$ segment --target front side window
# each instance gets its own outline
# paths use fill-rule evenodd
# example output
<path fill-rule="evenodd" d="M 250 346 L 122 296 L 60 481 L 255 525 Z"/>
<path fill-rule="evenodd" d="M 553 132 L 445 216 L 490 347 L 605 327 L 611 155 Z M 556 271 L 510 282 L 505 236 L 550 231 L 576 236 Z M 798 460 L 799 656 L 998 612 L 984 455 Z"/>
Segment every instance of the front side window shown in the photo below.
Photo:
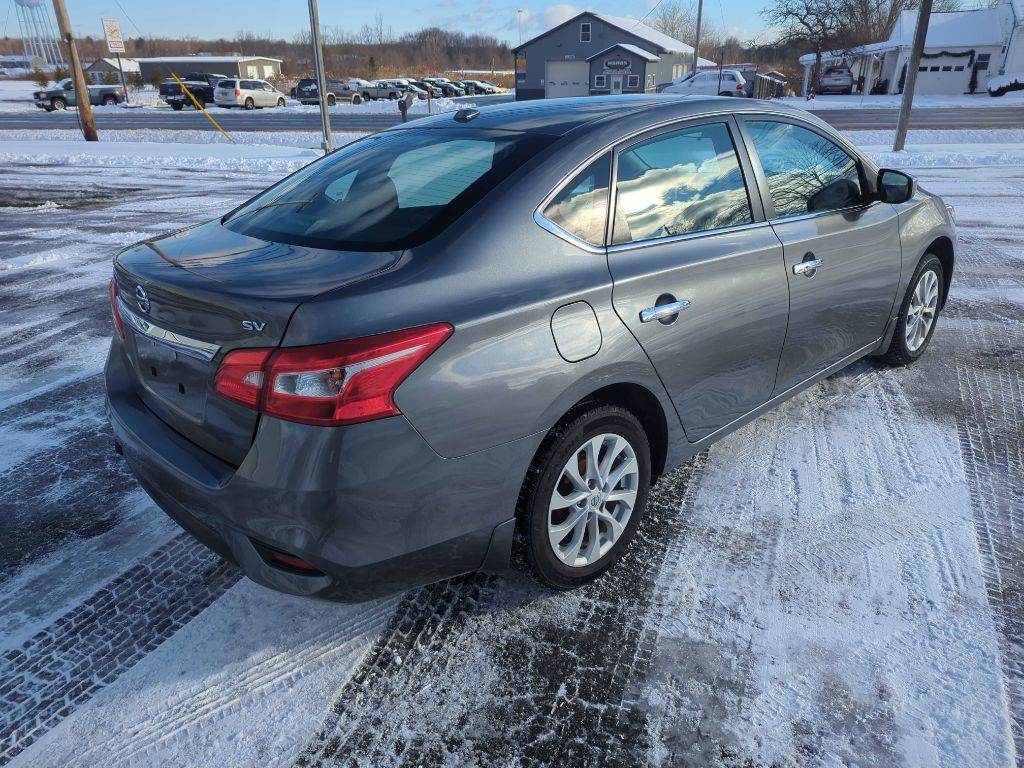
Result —
<path fill-rule="evenodd" d="M 580 24 L 580 43 L 587 43 L 591 42 L 591 23 L 584 22 Z"/>
<path fill-rule="evenodd" d="M 662 135 L 637 144 L 619 153 L 616 171 L 616 208 L 613 241 L 619 244 L 701 232 L 752 223 L 752 215 L 745 184 L 731 136 L 725 124 L 715 123 Z"/>
<path fill-rule="evenodd" d="M 425 242 L 461 216 L 476 202 L 555 139 L 544 134 L 450 128 L 387 131 L 355 142 L 302 169 L 234 211 L 222 222 L 231 231 L 274 242 L 341 250 L 400 250 Z"/>
<path fill-rule="evenodd" d="M 565 231 L 586 242 L 598 246 L 603 245 L 607 215 L 609 178 L 610 174 L 610 155 L 606 154 L 593 162 L 568 183 L 542 211 L 542 215 Z"/>
<path fill-rule="evenodd" d="M 844 208 L 859 204 L 863 199 L 859 170 L 856 161 L 840 147 L 814 131 L 793 124 L 765 121 L 754 121 L 746 125 L 764 171 L 777 218 Z"/>

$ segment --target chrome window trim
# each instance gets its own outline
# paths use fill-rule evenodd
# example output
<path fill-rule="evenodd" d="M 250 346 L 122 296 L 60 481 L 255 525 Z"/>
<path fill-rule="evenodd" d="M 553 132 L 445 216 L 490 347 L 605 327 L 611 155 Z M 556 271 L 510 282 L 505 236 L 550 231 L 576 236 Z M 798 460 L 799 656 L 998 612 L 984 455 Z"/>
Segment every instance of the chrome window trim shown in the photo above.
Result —
<path fill-rule="evenodd" d="M 702 238 L 715 235 L 755 229 L 769 226 L 771 222 L 761 221 L 727 227 L 688 233 L 608 246 L 606 251 L 610 254 L 625 251 Z"/>
<path fill-rule="evenodd" d="M 575 246 L 590 253 L 597 254 L 604 254 L 606 249 L 602 246 L 596 246 L 587 242 L 567 231 L 543 216 L 539 209 L 534 212 L 533 217 L 536 223 L 547 231 Z"/>
<path fill-rule="evenodd" d="M 121 317 L 136 332 L 155 342 L 168 347 L 179 353 L 207 362 L 211 361 L 221 349 L 220 345 L 202 341 L 171 331 L 154 324 L 137 314 L 128 306 L 124 300 L 118 297 L 118 306 Z"/>
<path fill-rule="evenodd" d="M 807 220 L 833 214 L 857 211 L 864 211 L 882 203 L 882 201 L 874 200 L 865 205 L 863 204 L 815 212 L 784 217 L 777 217 L 769 220 L 768 223 L 775 224 L 780 224 L 795 221 Z"/>

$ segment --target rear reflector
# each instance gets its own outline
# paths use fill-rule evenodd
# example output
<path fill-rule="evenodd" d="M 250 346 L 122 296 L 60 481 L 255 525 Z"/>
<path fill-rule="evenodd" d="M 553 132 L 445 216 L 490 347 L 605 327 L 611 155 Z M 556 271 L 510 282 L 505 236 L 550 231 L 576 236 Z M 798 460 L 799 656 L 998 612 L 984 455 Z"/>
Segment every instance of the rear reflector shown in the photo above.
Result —
<path fill-rule="evenodd" d="M 119 290 L 115 279 L 111 278 L 108 285 L 108 292 L 110 300 L 113 319 L 116 331 L 121 340 L 125 338 L 125 332 L 122 319 L 120 315 L 118 304 L 118 298 Z"/>
<path fill-rule="evenodd" d="M 452 334 L 453 327 L 446 322 L 361 338 L 319 345 L 274 349 L 246 349 L 233 351 L 224 357 L 215 378 L 215 391 L 229 399 L 281 419 L 316 425 L 335 426 L 373 420 L 401 413 L 394 402 L 394 394 L 400 384 Z"/>
<path fill-rule="evenodd" d="M 320 575 L 322 572 L 309 562 L 295 556 L 276 551 L 271 553 L 270 558 L 270 563 L 291 569 L 308 573 Z"/>

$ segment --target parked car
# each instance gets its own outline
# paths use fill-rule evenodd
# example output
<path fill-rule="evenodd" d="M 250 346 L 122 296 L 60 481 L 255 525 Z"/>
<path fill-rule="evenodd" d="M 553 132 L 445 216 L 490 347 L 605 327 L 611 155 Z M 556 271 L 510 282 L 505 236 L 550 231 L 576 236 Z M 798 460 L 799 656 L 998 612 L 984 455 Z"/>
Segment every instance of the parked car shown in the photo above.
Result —
<path fill-rule="evenodd" d="M 717 69 L 694 73 L 685 77 L 665 87 L 662 92 L 689 95 L 696 95 L 747 96 L 746 80 L 740 71 L 733 69 Z"/>
<path fill-rule="evenodd" d="M 228 76 L 222 74 L 202 73 L 188 73 L 182 79 L 189 91 L 202 106 L 215 102 L 214 91 L 217 83 Z M 192 100 L 185 94 L 177 81 L 172 78 L 168 78 L 159 85 L 159 95 L 161 99 L 170 105 L 173 110 L 178 111 L 182 110 L 184 106 L 194 106 Z"/>
<path fill-rule="evenodd" d="M 349 102 L 357 105 L 363 101 L 362 95 L 350 88 L 350 81 L 337 78 L 328 78 L 326 82 L 327 90 L 327 106 L 333 106 L 339 101 Z M 293 97 L 303 104 L 310 105 L 316 105 L 320 103 L 316 78 L 301 78 L 293 90 Z"/>
<path fill-rule="evenodd" d="M 214 92 L 215 103 L 220 107 L 224 108 L 241 107 L 249 110 L 267 107 L 286 107 L 286 96 L 267 81 L 252 79 L 225 79 L 218 82 Z"/>
<path fill-rule="evenodd" d="M 466 90 L 456 83 L 442 79 L 424 79 L 433 84 L 442 91 L 442 95 L 446 97 L 458 97 L 466 95 Z"/>
<path fill-rule="evenodd" d="M 461 81 L 456 81 L 456 85 L 464 90 L 466 95 L 475 95 L 484 93 L 484 91 L 479 89 L 475 82 L 470 80 L 463 80 Z"/>
<path fill-rule="evenodd" d="M 149 495 L 183 527 L 265 586 L 299 595 L 356 600 L 474 570 L 507 568 L 516 532 L 537 578 L 557 589 L 577 587 L 604 573 L 620 557 L 640 527 L 652 481 L 730 432 L 865 355 L 880 355 L 891 364 L 910 365 L 927 350 L 952 279 L 956 236 L 951 210 L 902 171 L 881 168 L 822 120 L 800 110 L 748 100 L 648 96 L 520 103 L 427 117 L 367 136 L 310 164 L 221 218 L 128 247 L 115 256 L 110 291 L 115 330 L 105 370 L 107 408 L 117 446 Z M 680 524 L 661 510 L 654 526 Z"/>
<path fill-rule="evenodd" d="M 830 66 L 825 68 L 820 77 L 819 90 L 820 94 L 834 93 L 843 94 L 852 94 L 854 81 L 853 75 L 850 69 L 844 66 Z"/>
<path fill-rule="evenodd" d="M 440 86 L 425 80 L 415 80 L 410 82 L 410 84 L 420 89 L 426 93 L 430 94 L 431 98 L 440 98 L 446 95 Z"/>
<path fill-rule="evenodd" d="M 396 100 L 402 96 L 404 92 L 404 88 L 384 81 L 360 81 L 361 94 L 365 100 L 378 100 L 383 99 Z"/>
<path fill-rule="evenodd" d="M 73 81 L 70 77 L 56 83 L 54 87 L 35 91 L 33 95 L 33 100 L 36 106 L 47 111 L 62 110 L 68 107 L 77 105 L 77 99 Z M 124 101 L 126 96 L 125 89 L 119 85 L 89 85 L 88 89 L 90 105 L 99 106 L 114 106 Z"/>
<path fill-rule="evenodd" d="M 401 89 L 403 93 L 412 93 L 417 99 L 424 100 L 427 98 L 428 94 L 426 90 L 410 82 L 402 86 L 396 86 Z"/>
<path fill-rule="evenodd" d="M 488 81 L 472 79 L 473 80 L 463 80 L 463 84 L 472 84 L 474 94 L 485 94 L 485 95 L 502 93 L 504 89 L 499 86 Z"/>

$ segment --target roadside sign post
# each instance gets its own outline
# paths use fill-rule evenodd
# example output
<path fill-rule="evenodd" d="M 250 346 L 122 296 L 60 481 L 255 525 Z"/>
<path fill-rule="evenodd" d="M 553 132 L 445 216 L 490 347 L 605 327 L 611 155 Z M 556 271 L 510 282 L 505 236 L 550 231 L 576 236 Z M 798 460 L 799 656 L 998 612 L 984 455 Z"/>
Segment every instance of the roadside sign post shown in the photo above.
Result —
<path fill-rule="evenodd" d="M 318 13 L 317 0 L 309 0 L 309 11 L 317 81 L 323 136 L 322 148 L 328 153 L 333 152 L 333 142 L 326 94 L 328 93 L 326 79 Z"/>
<path fill-rule="evenodd" d="M 121 54 L 126 52 L 125 46 L 118 21 L 113 19 L 101 19 L 109 52 L 115 54 L 116 59 L 121 82 L 125 97 L 125 102 L 129 104 L 129 99 L 127 85 L 121 60 Z"/>
<path fill-rule="evenodd" d="M 901 106 L 894 141 L 893 151 L 902 151 L 904 148 L 916 82 L 916 78 L 925 42 L 932 6 L 932 0 L 921 0 L 910 59 L 906 66 L 907 67 Z"/>
<path fill-rule="evenodd" d="M 68 13 L 63 0 L 53 0 L 55 14 L 59 31 L 69 49 L 71 74 L 76 94 L 76 104 L 85 141 L 99 141 L 91 106 L 89 91 L 85 79 L 72 30 Z"/>

